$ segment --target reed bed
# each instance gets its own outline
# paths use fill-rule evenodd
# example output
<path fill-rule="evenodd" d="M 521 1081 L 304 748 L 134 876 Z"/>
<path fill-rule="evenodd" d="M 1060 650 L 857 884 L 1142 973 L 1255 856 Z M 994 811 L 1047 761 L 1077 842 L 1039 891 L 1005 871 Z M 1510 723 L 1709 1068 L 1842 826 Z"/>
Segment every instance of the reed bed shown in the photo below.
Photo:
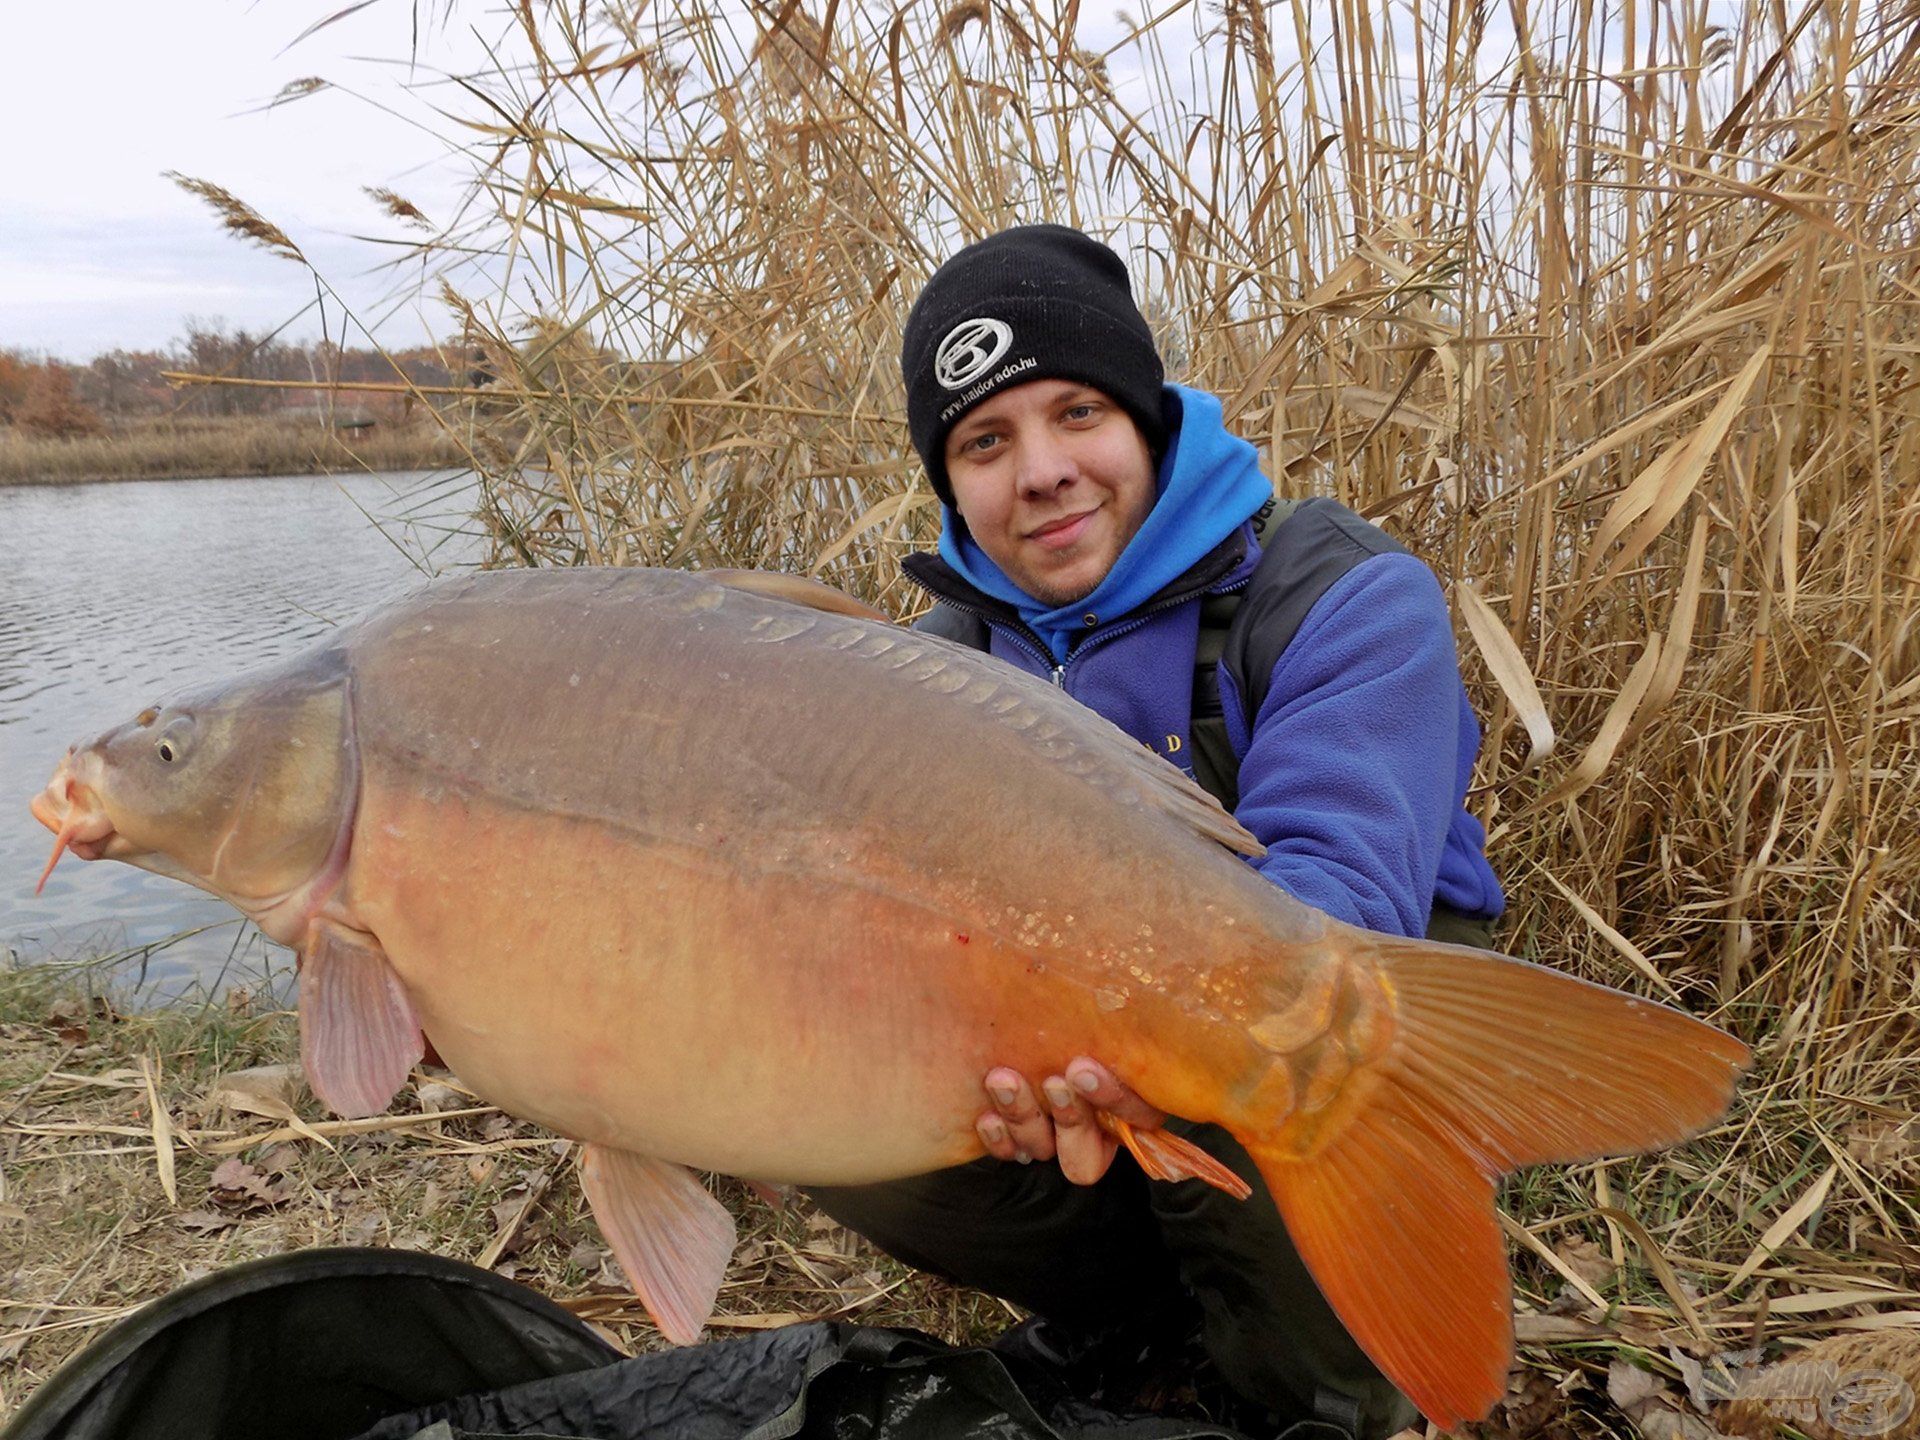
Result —
<path fill-rule="evenodd" d="M 996 0 L 929 6 L 666 3 L 593 15 L 533 6 L 468 120 L 484 137 L 472 224 L 439 237 L 445 298 L 490 357 L 490 406 L 515 439 L 476 447 L 498 562 L 765 566 L 814 574 L 909 615 L 898 559 L 936 534 L 937 510 L 906 444 L 896 354 L 906 306 L 940 257 L 1008 222 L 1053 219 L 1090 228 L 1126 252 L 1175 377 L 1220 394 L 1284 495 L 1333 494 L 1430 560 L 1449 588 L 1487 741 L 1473 799 L 1513 899 L 1504 937 L 1513 951 L 1684 1006 L 1745 1036 L 1761 1057 L 1738 1110 L 1719 1131 L 1667 1157 L 1524 1177 L 1508 1190 L 1545 1303 L 1569 1283 L 1569 1252 L 1600 1245 L 1606 1274 L 1589 1295 L 1697 1350 L 1915 1321 L 1920 859 L 1920 361 L 1913 193 L 1920 154 L 1920 8 L 1667 4 L 1374 7 L 1173 3 L 1094 50 L 1078 8 Z M 1768 1310 L 1795 1286 L 1783 1255 L 1852 1268 L 1887 1300 Z"/>
<path fill-rule="evenodd" d="M 180 418 L 154 421 L 138 420 L 115 424 L 101 433 L 60 438 L 36 437 L 0 427 L 0 485 L 78 483 L 107 480 L 265 476 L 422 469 L 465 464 L 465 451 L 442 425 L 430 419 L 403 424 L 380 424 L 364 432 L 343 431 L 314 421 L 267 418 L 219 419 Z"/>
<path fill-rule="evenodd" d="M 1734 1114 L 1714 1132 L 1664 1157 L 1528 1174 L 1508 1186 L 1530 1369 L 1516 1377 L 1506 1427 L 1566 1433 L 1587 1393 L 1655 1428 L 1617 1364 L 1683 1389 L 1705 1357 L 1912 1329 L 1920 1319 L 1917 897 L 1920 893 L 1920 393 L 1914 191 L 1920 148 L 1920 7 L 1568 0 L 1539 7 L 1170 4 L 1097 49 L 1079 7 L 992 0 L 916 6 L 661 0 L 644 7 L 525 6 L 491 76 L 465 77 L 474 203 L 421 250 L 493 379 L 463 400 L 497 564 L 751 565 L 814 574 L 909 616 L 898 559 L 935 536 L 939 512 L 910 456 L 895 358 L 906 305 L 941 256 L 1009 222 L 1077 223 L 1125 251 L 1176 378 L 1221 394 L 1283 495 L 1333 494 L 1427 557 L 1448 587 L 1486 742 L 1473 798 L 1512 900 L 1504 938 L 1514 952 L 1683 1006 L 1748 1038 L 1760 1058 Z"/>

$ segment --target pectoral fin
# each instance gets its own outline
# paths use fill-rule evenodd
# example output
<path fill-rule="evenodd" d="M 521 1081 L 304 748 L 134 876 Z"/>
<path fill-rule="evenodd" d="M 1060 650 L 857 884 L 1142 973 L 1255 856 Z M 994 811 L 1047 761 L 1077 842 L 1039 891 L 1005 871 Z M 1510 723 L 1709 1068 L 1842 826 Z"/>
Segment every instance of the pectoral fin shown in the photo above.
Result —
<path fill-rule="evenodd" d="M 370 935 L 321 920 L 311 927 L 301 953 L 299 1010 L 302 1060 L 311 1089 L 328 1107 L 343 1117 L 354 1118 L 382 1113 L 424 1053 L 424 1037 L 410 1001 L 378 941 Z"/>
<path fill-rule="evenodd" d="M 676 1344 L 694 1343 L 711 1311 L 737 1236 L 732 1216 L 687 1168 L 616 1149 L 590 1144 L 585 1147 L 581 1167 L 583 1187 L 593 1213 L 625 1273 L 664 1336 Z"/>

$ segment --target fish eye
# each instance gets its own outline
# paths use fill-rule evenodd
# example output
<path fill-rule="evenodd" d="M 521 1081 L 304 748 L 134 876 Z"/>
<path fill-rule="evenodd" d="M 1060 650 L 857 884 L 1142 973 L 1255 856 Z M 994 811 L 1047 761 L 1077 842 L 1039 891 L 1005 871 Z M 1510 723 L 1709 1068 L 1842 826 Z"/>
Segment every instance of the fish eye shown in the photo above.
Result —
<path fill-rule="evenodd" d="M 187 758 L 192 745 L 193 720 L 187 715 L 176 715 L 161 727 L 154 741 L 154 752 L 162 763 L 170 765 Z"/>

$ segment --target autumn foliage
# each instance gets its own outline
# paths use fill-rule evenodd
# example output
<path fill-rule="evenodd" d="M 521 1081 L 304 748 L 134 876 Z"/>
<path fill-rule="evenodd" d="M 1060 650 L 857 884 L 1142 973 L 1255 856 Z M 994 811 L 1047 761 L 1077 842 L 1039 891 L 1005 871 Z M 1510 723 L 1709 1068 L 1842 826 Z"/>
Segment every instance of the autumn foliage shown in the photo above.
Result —
<path fill-rule="evenodd" d="M 31 434 L 52 438 L 68 438 L 101 432 L 104 428 L 101 417 L 78 396 L 71 369 L 49 361 L 30 374 L 22 400 L 15 414 L 14 423 Z"/>

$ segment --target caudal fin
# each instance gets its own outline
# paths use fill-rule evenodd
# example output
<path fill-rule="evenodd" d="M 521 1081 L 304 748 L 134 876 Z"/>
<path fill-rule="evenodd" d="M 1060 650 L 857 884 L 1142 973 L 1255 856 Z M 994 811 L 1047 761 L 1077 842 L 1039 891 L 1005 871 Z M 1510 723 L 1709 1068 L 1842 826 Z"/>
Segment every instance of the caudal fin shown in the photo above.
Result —
<path fill-rule="evenodd" d="M 1363 961 L 1376 963 L 1395 1015 L 1392 1039 L 1336 1099 L 1321 1126 L 1295 1121 L 1264 1137 L 1241 1137 L 1260 1168 L 1298 1248 L 1328 1300 L 1361 1346 L 1427 1417 L 1445 1428 L 1483 1417 L 1505 1389 L 1512 1348 L 1510 1281 L 1492 1196 L 1498 1176 L 1521 1166 L 1656 1149 L 1695 1134 L 1725 1112 L 1750 1053 L 1739 1041 L 1678 1011 L 1532 965 L 1470 949 L 1349 931 Z"/>

